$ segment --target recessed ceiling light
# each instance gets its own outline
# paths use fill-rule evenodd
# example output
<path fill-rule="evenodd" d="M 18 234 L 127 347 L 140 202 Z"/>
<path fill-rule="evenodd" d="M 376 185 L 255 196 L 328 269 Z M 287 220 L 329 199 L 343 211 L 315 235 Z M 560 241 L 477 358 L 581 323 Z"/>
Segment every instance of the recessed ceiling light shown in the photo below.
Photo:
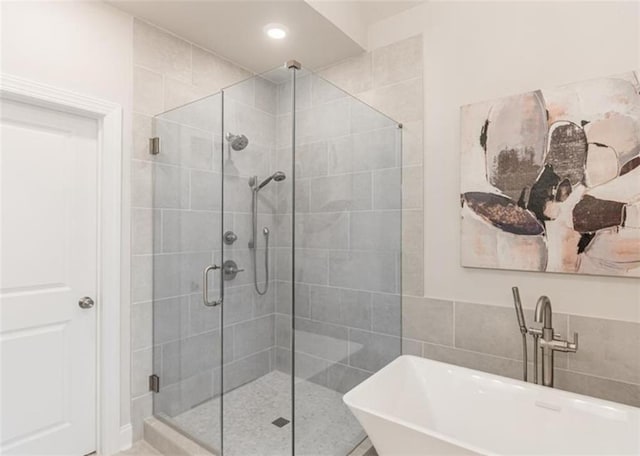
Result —
<path fill-rule="evenodd" d="M 284 25 L 275 23 L 270 23 L 265 26 L 264 29 L 265 32 L 270 38 L 278 40 L 285 38 L 287 36 L 288 30 Z"/>

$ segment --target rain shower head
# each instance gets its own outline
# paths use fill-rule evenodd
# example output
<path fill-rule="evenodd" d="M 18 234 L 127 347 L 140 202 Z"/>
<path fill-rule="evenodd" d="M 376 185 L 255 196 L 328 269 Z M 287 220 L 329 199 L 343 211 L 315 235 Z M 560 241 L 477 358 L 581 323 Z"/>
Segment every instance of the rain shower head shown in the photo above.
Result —
<path fill-rule="evenodd" d="M 259 191 L 273 180 L 276 182 L 280 182 L 284 180 L 286 177 L 285 173 L 281 171 L 276 171 L 276 172 L 262 181 L 254 190 Z"/>
<path fill-rule="evenodd" d="M 242 134 L 236 135 L 229 132 L 226 135 L 226 139 L 229 143 L 232 149 L 236 151 L 242 150 L 246 148 L 248 144 L 248 138 Z"/>

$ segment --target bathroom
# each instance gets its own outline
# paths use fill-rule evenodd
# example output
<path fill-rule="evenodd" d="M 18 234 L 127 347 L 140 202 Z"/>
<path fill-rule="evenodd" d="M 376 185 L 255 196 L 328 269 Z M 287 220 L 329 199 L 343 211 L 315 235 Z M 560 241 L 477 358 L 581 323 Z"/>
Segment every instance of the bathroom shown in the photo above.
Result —
<path fill-rule="evenodd" d="M 640 181 L 637 177 L 640 147 L 640 10 L 639 2 L 537 1 L 8 1 L 2 1 L 0 66 L 2 206 L 0 455 L 313 455 L 318 456 L 440 454 L 640 454 Z M 530 138 L 539 133 L 524 155 L 537 163 L 533 174 L 490 155 L 519 138 Z M 584 159 L 579 168 L 561 159 L 555 160 L 553 194 L 540 215 L 535 203 L 554 152 Z M 587 190 L 603 204 L 574 213 L 570 232 L 561 225 L 565 209 Z M 566 145 L 568 138 L 584 138 L 583 153 Z M 489 203 L 499 204 L 505 211 L 483 212 Z M 591 161 L 589 152 L 598 148 L 602 160 Z M 501 220 L 508 208 L 516 220 Z M 494 128 L 504 122 L 520 130 Z"/>

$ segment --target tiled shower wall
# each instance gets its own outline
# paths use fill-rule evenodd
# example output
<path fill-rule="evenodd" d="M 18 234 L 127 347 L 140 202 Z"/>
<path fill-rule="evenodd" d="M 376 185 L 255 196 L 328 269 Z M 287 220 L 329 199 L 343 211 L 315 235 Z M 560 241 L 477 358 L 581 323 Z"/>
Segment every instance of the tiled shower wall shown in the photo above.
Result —
<path fill-rule="evenodd" d="M 454 153 L 458 151 L 423 151 L 423 107 L 422 76 L 422 36 L 416 36 L 381 48 L 322 70 L 322 75 L 405 124 L 403 140 L 403 164 L 413 169 L 405 175 L 403 186 L 404 200 L 403 241 L 403 352 L 516 378 L 522 377 L 521 338 L 513 309 L 509 307 L 450 301 L 431 298 L 422 285 L 423 261 L 437 262 L 437 258 L 423 258 L 422 163 L 424 154 Z M 588 395 L 635 405 L 640 405 L 640 323 L 561 314 L 554 314 L 555 327 L 560 334 L 569 338 L 574 331 L 581 333 L 578 353 L 557 355 L 556 370 L 556 387 Z M 505 299 L 510 305 L 509 283 L 505 288 Z M 532 322 L 532 314 L 527 312 L 527 321 Z"/>
<path fill-rule="evenodd" d="M 155 120 L 156 132 L 161 142 L 161 153 L 155 157 L 154 211 L 153 330 L 154 373 L 160 376 L 161 388 L 155 397 L 154 414 L 172 417 L 220 394 L 220 337 L 224 337 L 224 386 L 227 391 L 268 373 L 272 368 L 272 354 L 274 343 L 274 285 L 262 296 L 254 291 L 252 264 L 248 247 L 251 219 L 251 191 L 248 184 L 250 176 L 264 177 L 270 173 L 274 147 L 275 107 L 263 100 L 275 100 L 275 84 L 259 78 L 251 78 L 224 91 L 224 126 L 227 131 L 246 134 L 250 141 L 242 151 L 228 150 L 221 134 L 222 95 L 218 93 L 164 114 Z M 202 298 L 202 270 L 210 264 L 221 264 L 222 251 L 220 219 L 222 178 L 221 165 L 224 169 L 224 231 L 234 231 L 238 238 L 232 246 L 224 246 L 224 260 L 234 260 L 241 271 L 232 279 L 225 282 L 224 334 L 220 332 L 220 307 L 205 307 Z M 275 193 L 266 187 L 260 194 L 259 223 L 276 233 L 273 223 Z M 265 288 L 263 267 L 264 243 L 259 241 L 258 262 L 259 287 Z M 211 299 L 218 298 L 220 271 L 210 274 Z"/>
<path fill-rule="evenodd" d="M 303 73 L 296 80 L 296 135 L 295 304 L 296 308 L 295 331 L 295 375 L 343 393 L 400 354 L 400 253 L 401 213 L 400 130 L 396 123 L 316 75 Z M 276 271 L 278 279 L 276 327 L 277 359 L 276 368 L 290 373 L 291 313 L 291 233 L 287 232 L 278 242 Z M 291 116 L 289 106 L 291 85 L 282 84 L 279 91 L 279 134 L 284 135 L 277 145 L 289 145 Z M 291 226 L 291 203 L 279 206 L 276 217 L 279 225 Z M 278 147 L 279 168 L 290 169 L 291 147 Z M 291 186 L 279 188 L 286 204 Z"/>
<path fill-rule="evenodd" d="M 404 301 L 424 295 L 423 284 L 424 263 L 423 252 L 423 86 L 422 36 L 416 36 L 372 51 L 321 70 L 319 74 L 402 124 L 402 262 L 401 273 L 402 297 Z M 340 327 L 317 328 L 316 332 L 323 331 L 338 340 L 345 339 L 345 346 L 336 345 L 330 357 L 311 352 L 314 356 L 332 360 L 326 375 L 319 379 L 336 390 L 345 392 L 397 356 L 395 340 L 400 333 L 400 307 L 394 294 L 380 294 L 380 288 L 390 285 L 384 281 L 391 276 L 391 271 L 387 270 L 377 276 L 364 272 L 366 279 L 376 278 L 364 289 L 377 291 L 364 298 L 371 300 L 369 314 L 361 312 L 355 314 L 370 319 L 368 329 L 364 331 L 356 325 L 340 334 Z M 366 214 L 367 221 L 351 232 L 359 241 L 373 245 L 384 245 L 394 234 L 394 214 L 381 212 Z M 385 147 L 385 141 L 371 132 L 366 134 L 367 144 L 355 142 L 345 154 L 356 166 L 376 168 L 375 161 L 386 157 L 377 150 Z M 375 199 L 385 195 L 392 198 L 400 185 L 400 181 L 388 181 L 389 188 L 381 187 L 383 173 L 373 183 L 377 186 Z M 299 298 L 313 313 L 314 299 L 322 291 L 311 288 Z M 358 284 L 365 269 L 353 261 L 347 268 L 353 282 Z M 324 307 L 332 302 L 343 307 L 350 303 L 340 301 L 340 295 L 334 291 L 334 300 L 320 302 L 320 316 Z M 347 352 L 354 346 L 363 347 L 362 359 Z M 353 296 L 351 308 L 363 307 L 362 296 Z M 371 259 L 373 263 L 385 265 L 389 263 L 379 258 Z M 346 317 L 342 317 L 342 322 L 329 321 L 348 326 Z M 336 160 L 335 151 L 331 159 Z M 337 265 L 329 264 L 334 270 Z M 283 333 L 278 329 L 277 336 Z"/>
<path fill-rule="evenodd" d="M 153 371 L 152 347 L 153 341 L 152 299 L 153 295 L 153 208 L 152 159 L 148 152 L 148 138 L 152 136 L 152 116 L 213 93 L 224 87 L 250 76 L 249 72 L 192 44 L 136 19 L 134 25 L 134 97 L 132 179 L 131 338 L 132 359 L 131 364 L 132 421 L 135 440 L 141 438 L 143 418 L 152 415 L 152 397 L 148 389 L 148 377 Z M 198 173 L 196 169 L 184 170 L 174 164 L 158 165 L 168 176 L 178 174 L 177 179 L 167 179 L 166 195 L 167 223 L 171 217 L 177 220 L 179 229 L 186 228 L 184 219 L 191 216 L 182 211 L 191 207 L 191 201 L 172 201 L 171 196 L 186 194 L 180 186 L 190 182 L 180 177 L 182 173 Z M 189 324 L 190 315 L 182 313 L 185 308 L 200 309 L 197 305 L 186 306 L 172 305 L 191 298 L 187 295 L 166 302 L 167 321 L 185 323 L 178 330 L 191 337 L 190 346 L 197 350 L 199 341 L 205 342 L 215 335 L 207 334 L 206 328 L 197 328 L 199 321 L 194 317 Z M 196 278 L 200 276 L 201 264 L 191 261 Z M 177 252 L 194 247 L 186 245 L 175 245 L 170 249 Z M 194 254 L 178 255 L 188 262 L 195 259 Z M 180 230 L 173 239 L 165 240 L 169 243 L 180 240 Z M 212 217 L 204 211 L 199 217 Z M 204 162 L 203 167 L 212 166 L 212 162 Z M 201 263 L 209 263 L 210 255 Z M 193 394 L 193 400 L 198 400 L 198 394 Z M 203 241 L 197 235 L 195 242 Z M 154 328 L 161 332 L 163 328 Z"/>
<path fill-rule="evenodd" d="M 225 282 L 224 342 L 225 348 L 224 390 L 228 391 L 262 376 L 275 369 L 275 300 L 276 290 L 273 269 L 273 257 L 269 257 L 270 271 L 268 290 L 260 296 L 254 288 L 251 253 L 248 247 L 251 230 L 251 190 L 249 184 L 249 178 L 255 175 L 260 182 L 273 173 L 276 159 L 275 151 L 276 123 L 276 85 L 267 79 L 255 77 L 224 90 L 224 126 L 226 132 L 246 135 L 249 141 L 247 147 L 240 151 L 224 149 L 224 231 L 233 230 L 239 239 L 230 247 L 225 247 L 225 259 L 235 260 L 242 271 L 233 280 Z M 262 291 L 266 288 L 264 262 L 266 251 L 262 228 L 267 227 L 273 237 L 279 235 L 279 228 L 275 225 L 276 193 L 274 186 L 278 184 L 273 181 L 261 190 L 258 197 L 257 246 L 256 258 L 258 285 Z"/>
<path fill-rule="evenodd" d="M 423 223 L 423 123 L 424 116 L 423 101 L 423 51 L 422 36 L 416 36 L 372 51 L 318 71 L 321 76 L 399 122 L 403 123 L 402 134 L 402 281 L 402 296 L 423 296 L 424 258 Z"/>

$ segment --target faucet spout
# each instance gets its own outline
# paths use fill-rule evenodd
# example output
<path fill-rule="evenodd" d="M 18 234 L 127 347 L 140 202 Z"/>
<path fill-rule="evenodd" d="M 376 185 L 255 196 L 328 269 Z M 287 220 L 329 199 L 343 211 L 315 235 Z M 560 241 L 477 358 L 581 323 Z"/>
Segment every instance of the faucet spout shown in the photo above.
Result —
<path fill-rule="evenodd" d="M 552 311 L 550 299 L 546 296 L 541 296 L 538 300 L 536 305 L 535 314 L 534 318 L 536 323 L 542 323 L 544 329 L 552 329 Z"/>

